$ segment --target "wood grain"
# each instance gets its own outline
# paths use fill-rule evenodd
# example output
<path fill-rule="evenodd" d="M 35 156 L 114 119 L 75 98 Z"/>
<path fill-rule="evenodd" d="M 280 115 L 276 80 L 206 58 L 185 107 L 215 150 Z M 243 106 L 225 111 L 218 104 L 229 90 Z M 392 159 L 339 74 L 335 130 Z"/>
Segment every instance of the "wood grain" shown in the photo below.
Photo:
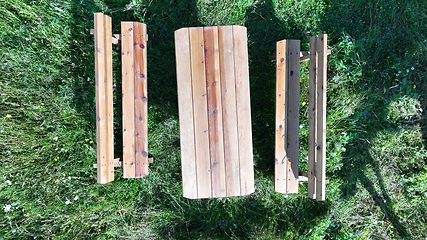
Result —
<path fill-rule="evenodd" d="M 238 138 L 237 121 L 236 101 L 235 82 L 234 60 L 233 41 L 233 26 L 219 26 L 218 31 L 219 47 L 220 51 L 221 87 L 222 110 L 223 138 L 224 149 L 225 169 L 227 191 L 226 196 L 240 196 L 240 173 L 239 150 Z"/>
<path fill-rule="evenodd" d="M 194 130 L 196 150 L 196 156 L 197 162 L 196 166 L 197 170 L 197 174 L 198 198 L 205 198 L 212 197 L 211 186 L 211 170 L 210 165 L 209 142 L 208 116 L 207 109 L 207 96 L 206 89 L 205 66 L 205 60 L 204 51 L 205 53 L 203 34 L 203 28 L 199 27 L 199 28 L 189 28 L 191 60 L 193 104 L 194 118 Z"/>
<path fill-rule="evenodd" d="M 287 167 L 287 187 L 286 189 L 287 193 L 298 193 L 298 167 L 299 135 L 299 116 L 300 82 L 300 40 L 289 40 L 287 45 L 288 61 L 287 84 L 289 88 L 288 94 L 287 111 L 287 136 L 288 138 L 286 148 L 288 158 Z"/>
<path fill-rule="evenodd" d="M 317 36 L 313 36 L 310 40 L 310 52 L 309 75 L 309 129 L 308 164 L 308 197 L 316 199 L 316 173 L 315 169 L 316 165 L 316 155 L 317 133 L 316 129 L 317 125 L 317 68 L 318 64 L 317 45 Z"/>
<path fill-rule="evenodd" d="M 275 142 L 275 192 L 286 193 L 286 179 L 287 159 L 285 146 L 287 141 L 287 125 L 286 116 L 287 112 L 286 109 L 287 87 L 286 81 L 287 67 L 287 40 L 283 40 L 276 43 L 276 109 Z"/>
<path fill-rule="evenodd" d="M 220 55 L 218 41 L 218 27 L 204 27 L 205 60 L 206 88 L 207 93 L 209 136 L 210 156 L 212 180 L 212 197 L 220 197 L 226 195 L 225 168 L 224 157 L 223 132 L 222 121 L 221 89 L 220 66 Z"/>
<path fill-rule="evenodd" d="M 192 85 L 192 81 L 191 60 L 190 47 L 189 28 L 183 28 L 175 31 L 175 45 L 176 65 L 177 77 L 178 99 L 180 134 L 181 165 L 182 171 L 183 196 L 187 198 L 196 199 L 198 196 L 197 175 L 194 132 Z"/>
<path fill-rule="evenodd" d="M 327 100 L 326 96 L 327 84 L 327 34 L 322 34 L 318 36 L 317 42 L 318 56 L 318 72 L 317 76 L 318 80 L 317 90 L 318 94 L 317 115 L 317 152 L 316 175 L 316 200 L 320 201 L 324 201 L 325 199 L 326 163 L 326 104 Z"/>
<path fill-rule="evenodd" d="M 113 137 L 112 132 L 113 128 L 112 115 L 112 54 L 111 38 L 109 41 L 108 37 L 111 37 L 111 19 L 101 13 L 94 13 L 94 19 L 95 63 L 96 100 L 96 117 L 97 139 L 97 165 L 99 166 L 97 169 L 97 175 L 98 183 L 107 183 L 114 180 L 114 164 L 112 163 L 114 158 L 112 153 L 113 145 Z"/>
<path fill-rule="evenodd" d="M 134 77 L 135 75 L 133 39 L 134 32 L 133 27 L 133 22 L 121 22 L 121 34 L 122 46 L 121 50 L 122 60 L 122 101 L 123 103 L 122 108 L 123 116 L 122 120 L 123 128 L 123 178 L 135 178 L 135 145 L 134 112 L 135 104 Z"/>
<path fill-rule="evenodd" d="M 105 54 L 106 86 L 106 108 L 107 130 L 107 166 L 106 173 L 108 177 L 108 182 L 114 181 L 114 141 L 113 110 L 113 82 L 112 59 L 112 21 L 110 16 L 104 15 L 105 41 Z"/>
<path fill-rule="evenodd" d="M 147 95 L 147 77 L 146 54 L 146 28 L 144 23 L 134 22 L 133 25 L 134 32 L 133 39 L 134 63 L 134 119 L 135 129 L 134 127 L 135 135 L 135 178 L 142 178 L 148 174 L 148 143 L 147 104 L 148 100 Z"/>
<path fill-rule="evenodd" d="M 240 191 L 241 195 L 247 195 L 254 192 L 254 179 L 253 158 L 252 143 L 251 118 L 250 97 L 249 76 L 248 57 L 247 34 L 246 28 L 241 26 L 233 26 L 233 33 L 234 57 L 235 55 L 234 63 L 236 87 L 236 99 L 237 121 L 239 141 L 240 172 L 240 179 L 241 187 Z"/>

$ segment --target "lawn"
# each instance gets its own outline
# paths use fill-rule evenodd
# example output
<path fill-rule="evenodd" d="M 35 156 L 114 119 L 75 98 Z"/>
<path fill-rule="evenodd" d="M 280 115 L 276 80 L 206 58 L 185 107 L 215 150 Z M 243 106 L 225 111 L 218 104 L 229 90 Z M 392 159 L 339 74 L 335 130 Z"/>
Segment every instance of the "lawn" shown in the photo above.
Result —
<path fill-rule="evenodd" d="M 308 239 L 427 239 L 427 215 L 427 0 L 352 1 L 336 0 L 227 0 L 178 1 L 174 0 L 7 0 L 0 3 L 0 239 Z M 247 27 L 248 36 L 255 179 L 255 193 L 245 197 L 191 200 L 182 197 L 176 76 L 175 70 L 174 31 L 182 27 L 240 24 Z M 139 21 L 147 24 L 148 34 L 149 153 L 154 159 L 149 175 L 142 179 L 122 179 L 120 169 L 116 169 L 116 181 L 104 185 L 96 184 L 96 170 L 92 166 L 96 161 L 94 54 L 93 35 L 93 12 L 102 12 L 112 17 L 114 33 L 120 33 L 120 21 Z M 309 37 L 321 33 L 327 33 L 332 54 L 328 58 L 327 163 L 327 175 L 330 181 L 325 202 L 317 202 L 307 197 L 306 186 L 301 185 L 299 194 L 285 195 L 274 192 L 275 63 L 269 57 L 274 54 L 276 41 L 283 39 L 301 39 L 301 50 L 309 51 Z M 121 102 L 120 47 L 113 46 L 115 111 L 115 156 L 121 156 Z M 300 104 L 300 169 L 307 170 L 308 140 L 308 105 Z M 308 63 L 303 63 L 301 73 L 301 103 L 308 98 Z"/>

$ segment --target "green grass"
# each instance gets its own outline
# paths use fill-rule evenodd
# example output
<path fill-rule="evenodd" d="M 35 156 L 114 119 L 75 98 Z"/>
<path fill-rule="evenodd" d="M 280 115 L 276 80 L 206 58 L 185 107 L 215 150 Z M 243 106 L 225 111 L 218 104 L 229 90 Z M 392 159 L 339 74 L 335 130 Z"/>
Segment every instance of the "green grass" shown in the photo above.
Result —
<path fill-rule="evenodd" d="M 99 0 L 51 1 L 8 0 L 0 3 L 0 176 L 0 239 L 294 239 L 425 239 L 427 224 L 427 80 L 427 1 L 405 1 L 282 0 L 190 1 L 153 0 L 105 1 Z M 179 130 L 174 52 L 174 31 L 182 27 L 227 24 L 245 25 L 248 31 L 256 192 L 250 196 L 218 199 L 189 200 L 182 197 L 179 143 Z M 105 185 L 96 184 L 96 170 L 91 167 L 96 160 L 95 102 L 93 38 L 88 32 L 93 26 L 93 13 L 101 11 L 113 17 L 113 31 L 119 33 L 120 21 L 133 20 L 147 23 L 150 41 L 148 51 L 149 117 L 149 150 L 155 161 L 148 177 L 139 180 L 122 178 L 120 168 L 116 172 L 116 181 Z M 302 39 L 302 50 L 308 50 L 309 36 L 327 32 L 332 53 L 328 58 L 327 174 L 330 182 L 327 188 L 327 201 L 323 203 L 307 198 L 304 184 L 297 195 L 275 194 L 273 183 L 274 165 L 275 63 L 268 59 L 275 50 L 275 42 L 282 39 Z M 302 169 L 307 168 L 307 105 L 301 106 L 300 159 Z M 120 156 L 121 102 L 115 99 L 116 156 Z M 119 98 L 121 90 L 119 48 L 114 47 L 115 96 Z M 306 101 L 308 92 L 307 65 L 303 64 L 301 101 Z"/>

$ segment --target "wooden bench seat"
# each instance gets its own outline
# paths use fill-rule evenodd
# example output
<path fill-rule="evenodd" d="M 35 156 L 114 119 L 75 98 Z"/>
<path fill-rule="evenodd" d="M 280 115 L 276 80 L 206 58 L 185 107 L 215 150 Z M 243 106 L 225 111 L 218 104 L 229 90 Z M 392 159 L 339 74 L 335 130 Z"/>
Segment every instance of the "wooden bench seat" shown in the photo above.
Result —
<path fill-rule="evenodd" d="M 246 28 L 241 26 L 220 26 L 218 27 L 205 27 L 183 28 L 175 31 L 175 41 L 180 129 L 181 155 L 183 186 L 183 196 L 189 198 L 205 198 L 247 195 L 254 192 L 254 179 L 250 104 L 247 35 Z"/>

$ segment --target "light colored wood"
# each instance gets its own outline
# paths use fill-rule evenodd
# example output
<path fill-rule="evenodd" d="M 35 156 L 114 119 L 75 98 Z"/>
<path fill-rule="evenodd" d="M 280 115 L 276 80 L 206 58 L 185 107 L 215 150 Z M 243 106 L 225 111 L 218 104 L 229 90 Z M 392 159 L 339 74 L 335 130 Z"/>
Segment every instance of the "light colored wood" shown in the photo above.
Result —
<path fill-rule="evenodd" d="M 240 171 L 239 152 L 238 137 L 237 122 L 236 103 L 235 80 L 234 62 L 233 39 L 233 26 L 219 26 L 218 31 L 219 47 L 220 51 L 221 87 L 222 110 L 223 126 L 223 131 L 224 151 L 226 178 L 227 196 L 240 196 Z"/>
<path fill-rule="evenodd" d="M 275 136 L 275 192 L 286 193 L 286 176 L 287 162 L 286 151 L 285 147 L 287 144 L 287 125 L 286 116 L 287 112 L 286 109 L 287 87 L 286 83 L 287 65 L 287 40 L 283 40 L 276 43 L 276 113 Z"/>
<path fill-rule="evenodd" d="M 248 61 L 246 28 L 237 26 L 226 26 L 222 27 L 186 28 L 175 31 L 178 90 L 180 118 L 182 170 L 183 174 L 183 187 L 184 197 L 199 198 L 236 196 L 251 194 L 254 190 L 254 183 L 250 103 Z M 188 119 L 194 120 L 190 127 Z M 186 144 L 192 143 L 192 148 Z M 195 184 L 189 184 L 192 180 Z"/>
<path fill-rule="evenodd" d="M 146 57 L 145 24 L 134 22 L 133 25 L 134 32 L 133 39 L 134 61 L 134 102 L 135 146 L 135 178 L 142 178 L 148 174 L 148 140 L 147 110 L 147 74 Z"/>
<path fill-rule="evenodd" d="M 121 22 L 121 31 L 122 47 L 121 51 L 122 59 L 122 106 L 123 116 L 122 120 L 123 128 L 123 178 L 135 178 L 135 142 L 134 119 L 134 94 L 135 96 L 134 87 L 134 69 L 135 71 L 134 60 L 133 35 L 134 33 L 133 26 L 133 22 Z"/>
<path fill-rule="evenodd" d="M 223 131 L 222 122 L 221 88 L 220 67 L 220 56 L 218 40 L 218 27 L 205 27 L 204 29 L 205 67 L 208 112 L 209 136 L 210 158 L 211 163 L 212 185 L 212 197 L 219 197 L 226 196 L 225 166 L 224 159 Z"/>
<path fill-rule="evenodd" d="M 310 59 L 309 68 L 309 133 L 308 156 L 308 197 L 315 199 L 316 197 L 316 176 L 315 172 L 316 160 L 316 155 L 317 133 L 316 129 L 317 125 L 317 67 L 318 63 L 317 48 L 317 37 L 315 36 L 310 39 L 310 53 L 309 61 Z"/>
<path fill-rule="evenodd" d="M 199 27 L 200 28 L 190 28 L 189 31 L 190 39 L 191 61 L 193 100 L 194 122 L 194 130 L 196 150 L 196 156 L 197 162 L 196 166 L 197 170 L 197 174 L 198 198 L 205 198 L 212 197 L 211 186 L 211 170 L 210 165 L 209 142 L 208 116 L 207 109 L 206 79 L 205 78 L 205 63 L 203 31 L 203 28 Z"/>
<path fill-rule="evenodd" d="M 112 44 L 119 44 L 120 42 L 120 34 L 112 34 Z M 95 29 L 90 29 L 90 34 L 93 35 L 95 31 Z"/>
<path fill-rule="evenodd" d="M 98 183 L 107 183 L 114 180 L 114 169 L 112 149 L 113 149 L 112 136 L 113 125 L 112 120 L 112 101 L 108 99 L 112 97 L 112 88 L 108 88 L 112 85 L 112 78 L 111 65 L 112 58 L 111 49 L 111 42 L 108 42 L 108 36 L 111 35 L 111 19 L 105 16 L 101 13 L 94 13 L 94 22 L 95 28 L 94 32 L 95 50 L 95 69 L 96 91 L 96 116 L 97 138 L 97 165 L 100 166 L 97 170 L 97 175 Z"/>
<path fill-rule="evenodd" d="M 317 76 L 318 81 L 317 88 L 318 95 L 317 110 L 317 152 L 316 175 L 316 200 L 320 201 L 324 201 L 326 193 L 325 190 L 326 162 L 326 104 L 327 100 L 326 96 L 327 82 L 327 34 L 322 34 L 317 36 L 318 64 L 318 69 Z"/>
<path fill-rule="evenodd" d="M 180 132 L 181 167 L 182 171 L 183 197 L 194 199 L 198 198 L 197 185 L 197 179 L 194 131 L 193 110 L 192 83 L 190 45 L 189 32 L 189 28 L 183 28 L 175 31 L 175 43 L 176 65 L 177 77 L 178 101 Z"/>
<path fill-rule="evenodd" d="M 107 129 L 107 162 L 108 166 L 107 169 L 108 181 L 114 181 L 114 141 L 113 110 L 113 82 L 112 59 L 112 37 L 111 39 L 112 31 L 112 19 L 108 16 L 104 15 L 105 39 L 105 49 L 106 57 L 105 55 L 106 83 L 106 99 Z"/>
<path fill-rule="evenodd" d="M 236 89 L 236 96 L 237 118 L 238 127 L 239 145 L 240 169 L 240 179 L 241 187 L 240 191 L 241 195 L 247 195 L 254 192 L 254 179 L 253 158 L 252 141 L 250 97 L 249 74 L 248 59 L 247 36 L 246 28 L 241 26 L 233 26 L 233 40 L 235 61 L 234 62 Z"/>
<path fill-rule="evenodd" d="M 288 40 L 287 46 L 288 66 L 286 78 L 289 91 L 288 90 L 287 113 L 287 135 L 288 139 L 286 144 L 287 162 L 287 166 L 286 173 L 287 171 L 286 192 L 289 193 L 298 193 L 298 168 L 299 134 L 299 109 L 300 87 L 300 40 Z"/>

